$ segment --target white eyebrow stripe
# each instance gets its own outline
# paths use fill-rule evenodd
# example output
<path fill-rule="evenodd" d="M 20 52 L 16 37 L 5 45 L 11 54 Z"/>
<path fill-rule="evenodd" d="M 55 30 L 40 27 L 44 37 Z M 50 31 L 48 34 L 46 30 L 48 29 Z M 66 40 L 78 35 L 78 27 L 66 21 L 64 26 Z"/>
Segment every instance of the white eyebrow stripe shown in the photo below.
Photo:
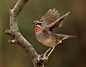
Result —
<path fill-rule="evenodd" d="M 37 22 L 40 23 L 44 23 L 42 22 Z"/>

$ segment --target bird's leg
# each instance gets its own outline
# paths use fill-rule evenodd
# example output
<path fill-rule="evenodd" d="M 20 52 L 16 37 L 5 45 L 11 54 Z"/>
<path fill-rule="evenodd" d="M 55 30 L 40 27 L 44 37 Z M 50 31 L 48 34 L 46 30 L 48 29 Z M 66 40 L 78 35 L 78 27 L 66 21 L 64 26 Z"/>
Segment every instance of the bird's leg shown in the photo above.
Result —
<path fill-rule="evenodd" d="M 46 56 L 49 51 L 50 51 L 51 47 L 43 54 L 43 58 L 42 56 L 39 60 L 41 60 Z"/>
<path fill-rule="evenodd" d="M 43 57 L 39 58 L 39 60 L 44 60 L 45 59 L 45 60 L 48 60 L 48 58 L 55 48 L 55 47 L 51 47 L 43 54 Z M 50 51 L 51 48 L 53 49 Z M 48 52 L 50 53 L 47 55 Z M 50 52 L 49 51 L 50 51 Z M 46 56 L 47 55 L 47 56 Z"/>
<path fill-rule="evenodd" d="M 55 47 L 50 47 L 44 54 L 42 60 L 46 59 L 45 60 L 48 60 L 48 58 L 55 48 Z M 49 54 L 46 56 L 46 54 L 49 52 Z M 53 49 L 50 51 L 51 48 Z M 50 51 L 50 52 L 49 51 Z"/>
<path fill-rule="evenodd" d="M 44 58 L 49 51 L 50 51 L 51 47 L 43 54 L 43 56 Z"/>
<path fill-rule="evenodd" d="M 54 46 L 48 55 L 48 57 L 49 57 L 51 53 L 52 53 L 55 48 Z"/>

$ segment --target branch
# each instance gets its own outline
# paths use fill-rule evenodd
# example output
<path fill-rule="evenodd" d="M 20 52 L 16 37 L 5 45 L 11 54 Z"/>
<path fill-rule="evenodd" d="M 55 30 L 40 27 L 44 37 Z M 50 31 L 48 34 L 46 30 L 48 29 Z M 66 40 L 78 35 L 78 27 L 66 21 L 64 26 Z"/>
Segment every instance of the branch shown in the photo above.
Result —
<path fill-rule="evenodd" d="M 38 56 L 42 57 L 39 55 L 38 55 L 36 51 L 30 43 L 23 37 L 19 31 L 17 21 L 18 16 L 20 12 L 28 0 L 18 0 L 18 1 L 12 10 L 10 8 L 10 30 L 7 29 L 5 32 L 13 37 L 13 40 L 9 40 L 10 43 L 15 44 L 15 43 L 18 44 L 24 49 L 31 59 L 34 65 L 34 67 L 44 67 L 43 62 L 42 60 L 42 62 L 40 61 L 39 60 L 39 65 L 37 59 L 40 57 Z"/>

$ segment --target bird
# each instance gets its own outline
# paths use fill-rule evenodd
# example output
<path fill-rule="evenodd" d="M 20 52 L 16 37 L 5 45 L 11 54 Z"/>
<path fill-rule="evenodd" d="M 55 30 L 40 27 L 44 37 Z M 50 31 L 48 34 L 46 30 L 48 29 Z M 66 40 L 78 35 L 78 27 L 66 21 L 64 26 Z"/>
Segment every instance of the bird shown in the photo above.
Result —
<path fill-rule="evenodd" d="M 43 55 L 43 57 L 47 56 L 49 57 L 51 53 L 52 53 L 56 46 L 57 45 L 61 43 L 63 39 L 64 40 L 70 38 L 75 38 L 77 37 L 72 35 L 58 34 L 53 31 L 57 28 L 61 27 L 63 23 L 63 20 L 68 16 L 70 12 L 68 12 L 64 15 L 59 18 L 59 16 L 58 9 L 57 11 L 54 7 L 53 9 L 49 9 L 41 18 L 40 20 L 35 20 L 37 21 L 32 22 L 35 26 L 35 33 L 37 40 L 46 46 L 50 47 Z M 49 54 L 47 55 L 47 52 L 48 53 L 49 51 Z M 42 57 L 41 59 L 43 59 Z"/>

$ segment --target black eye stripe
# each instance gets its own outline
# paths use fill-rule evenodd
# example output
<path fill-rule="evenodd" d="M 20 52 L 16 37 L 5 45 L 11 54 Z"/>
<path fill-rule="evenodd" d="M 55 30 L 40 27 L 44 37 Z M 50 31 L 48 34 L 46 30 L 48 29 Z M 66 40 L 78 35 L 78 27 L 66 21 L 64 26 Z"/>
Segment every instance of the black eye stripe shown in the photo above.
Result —
<path fill-rule="evenodd" d="M 41 26 L 41 23 L 36 23 L 36 24 Z"/>

